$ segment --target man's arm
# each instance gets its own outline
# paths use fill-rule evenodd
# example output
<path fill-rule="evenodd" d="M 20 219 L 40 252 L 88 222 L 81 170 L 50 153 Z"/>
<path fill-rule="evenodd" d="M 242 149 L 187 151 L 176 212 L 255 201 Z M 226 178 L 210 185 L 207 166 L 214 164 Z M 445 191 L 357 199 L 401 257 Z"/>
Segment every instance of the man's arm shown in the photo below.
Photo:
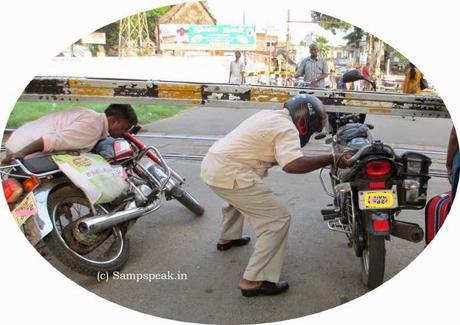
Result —
<path fill-rule="evenodd" d="M 452 127 L 449 139 L 447 154 L 446 162 L 446 166 L 448 174 L 449 180 L 450 178 L 452 173 L 452 169 L 453 161 L 455 154 L 459 149 L 458 139 L 456 133 L 455 127 Z"/>
<path fill-rule="evenodd" d="M 329 75 L 327 67 L 327 65 L 323 60 L 323 67 L 322 72 L 312 83 L 312 84 L 316 84 L 324 79 Z"/>
<path fill-rule="evenodd" d="M 230 84 L 232 72 L 232 63 L 230 63 L 229 74 L 228 84 L 229 82 Z"/>
<path fill-rule="evenodd" d="M 337 157 L 332 154 L 328 155 L 323 155 L 315 157 L 308 157 L 304 156 L 296 159 L 287 164 L 283 167 L 283 171 L 293 174 L 301 174 L 308 173 L 317 169 L 325 167 L 331 165 L 342 169 L 351 167 L 354 164 L 349 160 L 352 156 L 352 152 L 345 152 Z"/>
<path fill-rule="evenodd" d="M 333 155 L 322 155 L 315 157 L 301 157 L 291 162 L 284 166 L 283 170 L 287 173 L 294 174 L 301 174 L 308 173 L 317 169 L 333 164 Z"/>
<path fill-rule="evenodd" d="M 329 75 L 326 73 L 322 73 L 324 74 L 320 74 L 316 79 L 312 81 L 312 84 L 316 84 L 318 83 L 327 77 Z"/>
<path fill-rule="evenodd" d="M 305 59 L 303 59 L 299 65 L 299 66 L 296 72 L 295 77 L 297 78 L 304 75 L 305 73 Z"/>
<path fill-rule="evenodd" d="M 37 152 L 42 152 L 44 148 L 44 145 L 43 138 L 39 138 L 15 153 L 9 153 L 2 162 L 2 164 L 7 164 L 11 163 L 14 159 L 22 159 L 26 156 Z"/>

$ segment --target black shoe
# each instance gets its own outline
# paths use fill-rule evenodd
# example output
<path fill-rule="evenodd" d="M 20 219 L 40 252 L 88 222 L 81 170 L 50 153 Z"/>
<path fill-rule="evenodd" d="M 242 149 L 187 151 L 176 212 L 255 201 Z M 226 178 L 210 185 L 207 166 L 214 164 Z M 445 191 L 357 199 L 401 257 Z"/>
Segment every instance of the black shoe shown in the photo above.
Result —
<path fill-rule="evenodd" d="M 249 243 L 250 241 L 250 237 L 242 237 L 242 238 L 234 240 L 229 241 L 228 243 L 222 244 L 217 243 L 217 250 L 224 251 L 229 249 L 235 246 L 243 246 Z"/>
<path fill-rule="evenodd" d="M 289 284 L 286 282 L 280 282 L 276 283 L 267 281 L 263 281 L 260 287 L 252 289 L 241 289 L 242 295 L 246 297 L 254 297 L 260 295 L 276 295 L 284 292 L 289 288 Z"/>

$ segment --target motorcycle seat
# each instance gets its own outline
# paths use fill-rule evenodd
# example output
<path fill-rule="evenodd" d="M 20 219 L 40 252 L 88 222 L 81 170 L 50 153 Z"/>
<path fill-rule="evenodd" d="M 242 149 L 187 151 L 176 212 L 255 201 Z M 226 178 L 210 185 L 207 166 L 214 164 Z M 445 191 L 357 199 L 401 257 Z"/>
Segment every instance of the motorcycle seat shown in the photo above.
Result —
<path fill-rule="evenodd" d="M 35 174 L 39 174 L 56 170 L 60 169 L 59 168 L 56 163 L 55 163 L 51 157 L 51 154 L 46 156 L 35 157 L 33 158 L 27 159 L 22 161 L 23 165 L 31 172 Z"/>

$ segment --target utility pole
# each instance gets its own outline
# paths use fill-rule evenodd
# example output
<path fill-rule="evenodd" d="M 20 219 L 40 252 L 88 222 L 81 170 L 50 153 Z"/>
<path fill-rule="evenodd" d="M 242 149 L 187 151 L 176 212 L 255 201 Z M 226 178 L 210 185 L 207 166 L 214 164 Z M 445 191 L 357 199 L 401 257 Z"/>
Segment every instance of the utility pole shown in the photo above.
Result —
<path fill-rule="evenodd" d="M 247 58 L 246 55 L 246 51 L 244 51 L 243 54 L 243 58 L 245 69 L 246 69 Z M 245 12 L 243 12 L 243 25 L 244 27 L 246 23 L 246 19 Z"/>
<path fill-rule="evenodd" d="M 290 9 L 288 9 L 287 12 L 287 25 L 286 42 L 286 51 L 287 55 L 289 55 L 289 51 L 290 33 Z"/>

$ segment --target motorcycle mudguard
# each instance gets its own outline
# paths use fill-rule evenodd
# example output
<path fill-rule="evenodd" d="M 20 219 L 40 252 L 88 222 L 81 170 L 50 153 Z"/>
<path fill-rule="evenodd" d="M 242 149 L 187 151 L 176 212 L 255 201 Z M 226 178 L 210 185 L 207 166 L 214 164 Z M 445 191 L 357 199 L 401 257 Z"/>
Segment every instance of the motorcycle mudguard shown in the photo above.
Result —
<path fill-rule="evenodd" d="M 391 216 L 390 212 L 386 211 L 376 210 L 367 210 L 366 212 L 362 211 L 363 214 L 365 218 L 366 229 L 367 233 L 371 234 L 375 236 L 385 236 L 390 235 L 391 231 Z M 381 230 L 377 231 L 374 227 L 374 221 L 381 222 L 382 222 L 386 221 L 388 225 L 388 229 L 386 230 Z"/>
<path fill-rule="evenodd" d="M 53 224 L 48 209 L 48 199 L 51 192 L 55 187 L 69 181 L 65 179 L 57 179 L 52 181 L 41 184 L 38 188 L 34 190 L 34 195 L 37 205 L 37 212 L 34 217 L 40 234 L 40 240 L 42 239 L 51 232 L 53 228 Z"/>

